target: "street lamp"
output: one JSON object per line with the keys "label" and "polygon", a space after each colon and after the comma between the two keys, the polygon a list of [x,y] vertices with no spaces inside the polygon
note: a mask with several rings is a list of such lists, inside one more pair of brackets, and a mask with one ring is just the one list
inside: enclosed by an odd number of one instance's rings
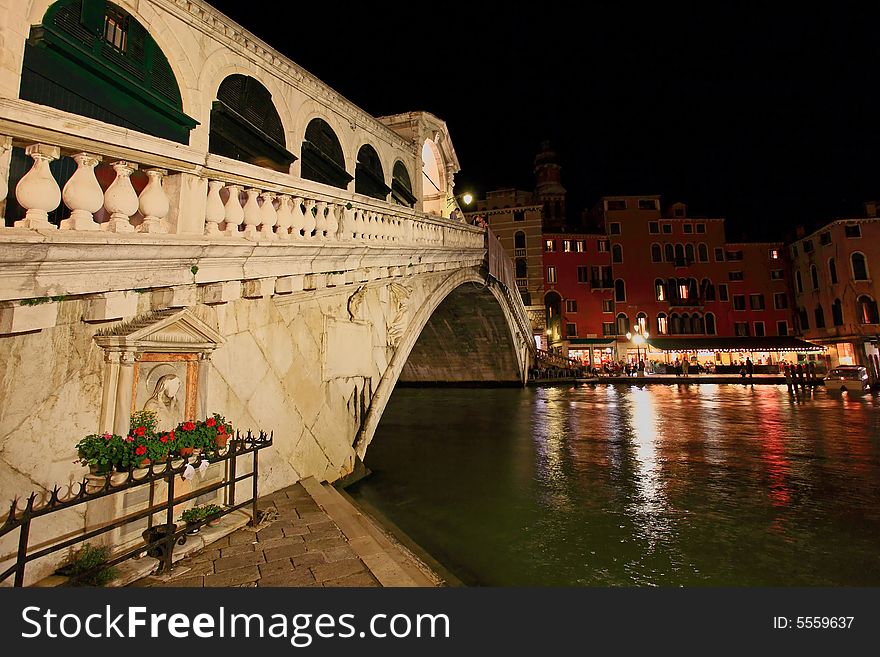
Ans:
{"label": "street lamp", "polygon": [[[647,338],[650,336],[646,330],[644,333],[636,333],[634,336],[631,332],[627,332],[626,335],[627,339],[631,341],[636,345],[637,349],[637,360],[641,361],[640,348],[642,344],[646,344]],[[646,348],[646,358],[647,356],[647,346]]]}

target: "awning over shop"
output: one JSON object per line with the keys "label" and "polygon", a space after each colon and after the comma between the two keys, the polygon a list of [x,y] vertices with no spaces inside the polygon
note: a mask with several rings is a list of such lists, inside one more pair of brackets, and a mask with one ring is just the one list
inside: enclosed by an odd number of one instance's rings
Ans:
{"label": "awning over shop", "polygon": [[585,346],[589,345],[595,347],[603,347],[601,346],[609,347],[614,345],[616,341],[614,338],[609,338],[569,338],[568,341],[570,347],[579,346]]}
{"label": "awning over shop", "polygon": [[709,351],[732,352],[816,352],[823,351],[825,347],[789,336],[743,337],[699,337],[677,336],[659,338],[651,337],[647,341],[651,347],[663,351]]}

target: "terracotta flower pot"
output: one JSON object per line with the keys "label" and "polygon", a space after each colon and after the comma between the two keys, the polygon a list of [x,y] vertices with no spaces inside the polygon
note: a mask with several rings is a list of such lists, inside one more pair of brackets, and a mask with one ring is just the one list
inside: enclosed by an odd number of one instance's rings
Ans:
{"label": "terracotta flower pot", "polygon": [[193,455],[194,449],[193,447],[182,447],[177,451],[181,457],[188,457]]}
{"label": "terracotta flower pot", "polygon": [[218,448],[225,448],[228,440],[228,434],[222,433],[218,433],[215,438],[215,442]]}

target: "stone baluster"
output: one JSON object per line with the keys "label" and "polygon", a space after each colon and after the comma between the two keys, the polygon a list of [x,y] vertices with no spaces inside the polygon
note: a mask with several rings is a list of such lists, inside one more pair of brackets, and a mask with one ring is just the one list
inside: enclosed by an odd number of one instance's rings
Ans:
{"label": "stone baluster", "polygon": [[279,239],[286,240],[290,240],[290,230],[293,224],[293,215],[291,205],[291,197],[288,195],[279,195],[279,206],[277,212],[277,225],[276,234]]}
{"label": "stone baluster", "polygon": [[260,239],[277,239],[274,229],[278,219],[277,211],[274,206],[274,201],[277,195],[272,192],[264,192],[261,196],[263,200],[261,208],[260,217],[261,221],[260,234]]}
{"label": "stone baluster", "polygon": [[316,239],[322,240],[326,239],[327,221],[326,212],[328,204],[324,201],[319,201],[316,205],[316,224],[315,235]]}
{"label": "stone baluster", "polygon": [[77,169],[65,185],[62,191],[62,198],[65,204],[71,211],[69,218],[62,220],[60,226],[61,230],[78,230],[82,231],[99,230],[100,226],[94,219],[94,214],[102,208],[104,203],[104,193],[95,175],[94,170],[102,158],[86,153],[79,153],[72,156],[77,165]]}
{"label": "stone baluster", "polygon": [[240,201],[241,185],[231,184],[226,186],[229,192],[228,198],[224,206],[225,218],[225,231],[228,236],[238,236],[240,232],[239,228],[244,218],[244,212]]}
{"label": "stone baluster", "polygon": [[405,218],[403,221],[403,234],[402,239],[406,244],[410,245],[414,243],[414,220],[410,218]]}
{"label": "stone baluster", "polygon": [[33,160],[32,168],[21,179],[16,187],[15,193],[17,201],[26,211],[25,218],[15,222],[13,226],[35,229],[52,229],[57,228],[48,222],[48,213],[54,210],[59,206],[61,199],[61,191],[50,170],[48,163],[60,157],[60,147],[43,144],[32,144],[26,148],[26,152]]}
{"label": "stone baluster", "polygon": [[367,235],[368,221],[367,212],[362,209],[358,209],[356,215],[356,228],[357,238],[361,240],[367,240]]}
{"label": "stone baluster", "polygon": [[0,140],[0,203],[7,199],[8,191],[8,161],[7,152],[11,149],[6,145],[10,138],[8,137],[2,137]]}
{"label": "stone baluster", "polygon": [[139,209],[144,218],[142,224],[137,228],[138,232],[151,233],[168,233],[168,227],[165,221],[170,209],[170,203],[162,185],[162,180],[168,174],[166,169],[152,168],[144,171],[148,177],[148,183],[141,193],[139,199]]}
{"label": "stone baluster", "polygon": [[350,241],[354,239],[356,231],[355,214],[355,209],[349,204],[345,206],[340,206],[342,216],[340,238],[345,241]]}
{"label": "stone baluster", "polygon": [[387,216],[383,214],[377,213],[377,239],[383,242],[387,242],[388,238],[388,231]]}
{"label": "stone baluster", "polygon": [[116,173],[116,177],[104,195],[104,206],[110,214],[110,218],[106,228],[109,232],[134,232],[134,228],[130,221],[130,217],[138,212],[139,206],[138,197],[131,182],[130,176],[138,168],[137,164],[125,161],[116,161],[111,165]]}
{"label": "stone baluster", "polygon": [[312,239],[312,234],[315,230],[317,225],[316,212],[316,201],[307,198],[304,202],[305,212],[304,219],[305,221],[303,230],[305,239]]}
{"label": "stone baluster", "polygon": [[292,235],[294,239],[303,239],[302,233],[307,221],[305,214],[303,212],[303,198],[299,197],[293,197],[292,218]]}
{"label": "stone baluster", "polygon": [[339,231],[340,229],[340,219],[342,216],[343,206],[335,204],[331,204],[328,208],[327,221],[327,238],[331,240],[336,241],[340,239]]}
{"label": "stone baluster", "polygon": [[220,234],[219,224],[225,219],[225,210],[222,199],[220,195],[220,191],[224,186],[224,182],[217,180],[210,180],[208,183],[208,192],[206,205],[205,224],[204,235],[216,235]]}
{"label": "stone baluster", "polygon": [[244,237],[251,239],[258,239],[258,227],[261,222],[261,217],[260,208],[257,199],[260,194],[260,190],[255,188],[249,188],[245,190],[247,198],[243,208],[244,218]]}

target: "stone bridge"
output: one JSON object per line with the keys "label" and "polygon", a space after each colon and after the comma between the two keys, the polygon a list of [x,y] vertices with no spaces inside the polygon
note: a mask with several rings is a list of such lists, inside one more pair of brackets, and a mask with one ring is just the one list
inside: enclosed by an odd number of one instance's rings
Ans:
{"label": "stone bridge", "polygon": [[[261,492],[270,492],[309,476],[332,481],[350,473],[366,451],[397,382],[523,385],[534,348],[529,323],[515,286],[511,265],[490,232],[461,222],[452,186],[458,164],[445,123],[428,113],[412,113],[374,119],[201,0],[97,3],[127,15],[154,38],[179,86],[176,114],[166,107],[161,122],[144,109],[146,129],[52,105],[61,92],[44,96],[30,75],[52,76],[52,62],[31,47],[44,39],[53,58],[70,41],[51,39],[80,15],[55,20],[76,2],[0,0],[3,61],[0,81],[0,201],[7,200],[0,237],[0,501],[83,477],[73,446],[83,435],[99,432],[127,433],[132,412],[159,407],[169,422],[221,413],[238,428],[274,430],[274,446],[260,468]],[[229,77],[266,91],[279,119],[274,137],[253,127],[239,153],[227,143],[238,134],[228,122],[244,121],[236,111],[221,112],[231,97],[222,90]],[[128,101],[137,110],[138,86],[127,80]],[[246,149],[264,149],[265,157],[247,157]],[[124,45],[105,24],[104,37]],[[71,530],[84,519],[66,518]]]}

